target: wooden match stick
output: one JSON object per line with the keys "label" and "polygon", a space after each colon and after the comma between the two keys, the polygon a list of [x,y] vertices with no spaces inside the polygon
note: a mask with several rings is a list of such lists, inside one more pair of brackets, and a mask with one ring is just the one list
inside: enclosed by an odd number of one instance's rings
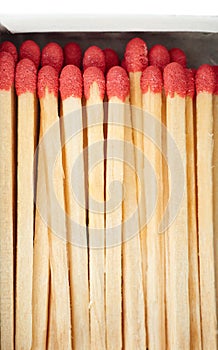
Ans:
{"label": "wooden match stick", "polygon": [[202,347],[201,340],[200,307],[199,275],[198,266],[198,245],[197,218],[196,195],[196,171],[195,164],[196,166],[195,145],[195,135],[194,124],[195,122],[193,101],[195,94],[195,90],[194,75],[192,69],[186,69],[187,85],[186,108],[186,138],[187,160],[187,185],[188,207],[188,226],[189,234],[188,238],[189,242],[189,294],[190,316],[190,343],[191,349],[199,349]]}
{"label": "wooden match stick", "polygon": [[[129,80],[126,72],[122,67],[115,66],[108,71],[107,78],[108,114],[107,152],[106,185],[106,235],[105,239],[106,243],[106,323],[107,345],[107,349],[122,349],[122,292],[121,288],[122,284],[122,210],[123,193],[122,189],[123,181],[124,159],[124,132],[125,110],[125,102],[129,102]],[[110,187],[114,181],[118,181],[122,184],[120,191],[110,194]],[[116,203],[115,209],[112,203],[114,194],[115,196],[114,200]]]}
{"label": "wooden match stick", "polygon": [[198,203],[198,229],[199,251],[200,275],[200,289],[201,311],[202,343],[204,349],[217,349],[217,330],[216,307],[215,293],[214,240],[213,207],[213,171],[212,167],[213,157],[213,93],[215,86],[215,74],[212,67],[208,65],[202,65],[198,70],[196,74],[196,94],[197,92],[196,103],[197,133],[197,173]]}
{"label": "wooden match stick", "polygon": [[[39,151],[37,162],[37,173],[36,196],[35,222],[33,256],[33,282],[32,305],[32,350],[45,349],[47,345],[48,325],[49,294],[50,290],[50,277],[49,254],[49,244],[48,225],[49,215],[47,206],[45,204],[43,216],[38,205],[42,199],[47,205],[48,201],[46,194],[42,191],[41,181],[47,181],[46,155]],[[42,118],[40,122],[39,139],[39,144],[43,140],[49,127],[47,119],[46,117],[44,121]],[[45,185],[47,192],[48,190],[47,185]]]}
{"label": "wooden match stick", "polygon": [[[53,174],[53,178],[45,178],[47,189],[47,194],[49,206],[48,211],[50,219],[47,224],[48,225],[49,247],[51,276],[49,332],[48,337],[48,349],[60,348],[71,349],[71,327],[70,304],[69,290],[68,267],[67,250],[65,220],[61,218],[65,207],[64,202],[64,194],[63,179],[62,160],[60,156],[56,161],[56,165],[52,164],[54,166]],[[45,131],[48,131],[52,124],[56,122],[57,128],[59,127],[58,108],[58,73],[52,66],[45,66],[39,71],[38,78],[38,94],[40,102],[40,119]],[[53,150],[58,148],[61,152],[61,142],[58,134],[56,139],[51,139],[49,143],[49,149],[44,149],[46,162],[48,167]],[[54,206],[51,196],[53,187],[62,211],[58,211]]]}
{"label": "wooden match stick", "polygon": [[17,160],[17,228],[16,271],[16,340],[15,338],[16,348],[31,348],[32,342],[32,290],[33,268],[33,246],[34,224],[34,156],[37,134],[37,113],[36,88],[37,72],[34,63],[28,59],[22,59],[17,65],[16,69],[15,82],[16,91],[18,98],[18,110],[17,114],[18,122],[18,130],[17,147],[18,151]]}
{"label": "wooden match stick", "polygon": [[214,139],[213,162],[213,167],[214,165],[213,172],[213,205],[214,205],[213,209],[214,231],[214,238],[215,266],[215,270],[216,298],[216,308],[217,320],[218,318],[218,219],[217,215],[218,209],[218,66],[213,66],[214,72],[215,72],[216,82],[213,99],[213,111],[214,129],[213,134],[214,132]]}
{"label": "wooden match stick", "polygon": [[[50,278],[49,259],[49,249],[48,228],[44,217],[43,219],[36,205],[35,218],[34,247],[33,250],[33,282],[32,305],[32,350],[42,349],[46,349],[47,344],[48,322],[48,315],[49,283]],[[42,166],[43,158],[41,157],[38,162],[38,172],[39,176],[45,177],[44,171],[42,174]],[[40,191],[40,187],[41,186],[37,185],[36,199],[43,195]],[[40,141],[45,133],[42,126],[40,126]],[[45,213],[46,217],[49,214]]]}
{"label": "wooden match stick", "polygon": [[[105,317],[105,300],[104,295],[105,291],[104,276],[105,268],[104,247],[105,243],[104,230],[104,148],[103,123],[104,117],[103,102],[105,90],[105,80],[102,71],[96,67],[90,67],[85,70],[83,77],[84,79],[84,92],[86,100],[87,113],[88,141],[88,197],[89,207],[88,217],[89,239],[89,267],[90,289],[90,321],[91,343],[91,349],[106,349],[105,338],[106,340]],[[98,201],[99,206],[96,209],[92,204],[93,200]],[[98,152],[91,149],[96,142]],[[96,159],[97,164],[94,164]]]}
{"label": "wooden match stick", "polygon": [[142,266],[143,280],[144,298],[146,299],[146,260],[146,229],[145,225],[146,221],[145,195],[144,194],[145,190],[144,177],[139,175],[143,174],[144,166],[143,150],[144,148],[143,125],[142,102],[142,96],[140,86],[140,80],[142,72],[148,65],[147,50],[147,45],[141,38],[134,38],[128,42],[125,51],[125,61],[127,70],[129,74],[130,84],[130,93],[131,113],[133,132],[133,139],[135,151],[135,161],[136,171],[141,179],[141,183],[139,182],[137,176],[137,199],[139,207],[139,214],[140,234],[141,246]]}
{"label": "wooden match stick", "polygon": [[15,165],[15,111],[14,84],[14,69],[15,65],[14,60],[11,54],[4,51],[0,53],[0,140],[1,144],[0,149],[0,191],[1,195],[0,214],[0,308],[1,320],[0,327],[1,331],[0,344],[0,349],[14,349],[14,251],[15,229],[14,223],[15,213],[15,178],[16,174]]}
{"label": "wooden match stick", "polygon": [[[145,113],[144,122],[147,118],[147,133],[152,132],[152,136],[154,141],[145,139],[144,148],[145,155],[153,167],[155,173],[157,184],[157,198],[155,198],[155,191],[151,192],[154,186],[153,179],[147,179],[146,186],[149,186],[151,195],[146,200],[146,208],[157,200],[154,214],[147,224],[147,312],[148,340],[148,349],[166,349],[165,312],[165,273],[164,234],[159,234],[159,226],[162,218],[163,210],[163,193],[162,160],[161,149],[158,150],[158,145],[161,146],[162,128],[161,118],[162,106],[162,74],[158,67],[150,66],[143,71],[141,78],[142,102]],[[150,114],[154,119],[152,127],[148,118]]]}
{"label": "wooden match stick", "polygon": [[32,40],[25,40],[21,45],[19,51],[19,58],[20,60],[26,58],[30,59],[35,65],[37,69],[38,69],[40,62],[41,55],[40,48],[36,42]]}
{"label": "wooden match stick", "polygon": [[[62,106],[62,110],[63,120],[62,118],[64,153],[63,151],[64,162],[65,184],[65,196],[66,214],[70,217],[67,221],[67,233],[69,244],[68,243],[70,271],[71,312],[72,316],[72,338],[73,348],[78,349],[90,349],[89,319],[89,293],[88,270],[88,245],[86,233],[86,226],[85,185],[85,181],[83,184],[83,190],[80,194],[80,203],[76,200],[73,193],[78,186],[84,176],[84,162],[80,163],[82,168],[75,167],[74,164],[83,153],[83,131],[82,108],[81,102],[82,94],[82,76],[79,68],[73,65],[68,65],[63,68],[60,77],[60,90]],[[76,118],[77,129],[81,132],[75,136],[74,115]],[[78,223],[78,228],[76,232],[72,222]],[[71,140],[66,138],[70,136],[74,135]]]}
{"label": "wooden match stick", "polygon": [[123,211],[123,259],[122,263],[123,279],[123,347],[128,350],[135,349],[146,349],[145,303],[143,285],[142,258],[140,239],[140,229],[137,196],[137,188],[135,168],[135,159],[132,133],[131,114],[130,106],[126,100],[125,109],[125,126],[124,135],[125,139],[124,146],[124,188]]}
{"label": "wooden match stick", "polygon": [[[186,77],[184,68],[175,61],[166,66],[164,70],[164,85],[166,96],[166,114],[168,134],[167,137],[167,147],[168,165],[174,166],[174,170],[180,167],[174,156],[175,149],[170,144],[170,137],[173,137],[181,157],[181,160],[184,171],[184,188],[178,188],[178,190],[184,191],[183,197],[179,205],[178,212],[175,218],[171,217],[174,213],[176,203],[171,204],[169,208],[169,216],[170,220],[175,219],[170,224],[167,233],[167,241],[168,269],[167,283],[166,287],[167,291],[167,316],[168,338],[167,342],[170,349],[190,349],[190,326],[189,303],[189,292],[188,288],[189,276],[188,266],[189,262],[188,257],[188,222],[187,199],[186,161],[186,135],[185,112],[186,82]],[[175,186],[170,180],[170,172],[168,172],[169,176],[169,189]],[[172,182],[176,179],[171,179]]]}

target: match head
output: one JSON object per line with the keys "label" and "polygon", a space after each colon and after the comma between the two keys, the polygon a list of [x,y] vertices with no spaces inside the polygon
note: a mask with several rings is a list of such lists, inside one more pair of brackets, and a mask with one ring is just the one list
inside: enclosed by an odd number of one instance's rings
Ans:
{"label": "match head", "polygon": [[8,52],[6,52],[2,51],[1,53],[0,51],[0,90],[4,90],[9,91],[11,88],[14,82],[14,74],[15,64],[13,56]]}
{"label": "match head", "polygon": [[129,95],[130,89],[130,85],[128,76],[126,72],[122,67],[118,66],[114,66],[108,71],[107,76],[106,88],[109,101],[112,97],[116,97],[119,98],[124,103],[126,99]]}
{"label": "match head", "polygon": [[19,56],[20,60],[26,58],[27,58],[33,61],[37,69],[38,69],[40,62],[40,54],[41,56],[40,48],[36,42],[32,40],[26,40],[21,44],[19,52]]}
{"label": "match head", "polygon": [[181,97],[185,98],[187,90],[187,85],[186,74],[185,70],[180,64],[176,62],[172,62],[165,67],[163,75],[164,77],[164,84],[165,92],[167,96],[174,97],[175,94],[177,94]]}
{"label": "match head", "polygon": [[216,78],[215,73],[213,67],[207,64],[202,64],[198,69],[196,73],[195,79],[196,87],[196,93],[198,94],[204,92],[211,94],[214,92],[216,83]]}
{"label": "match head", "polygon": [[124,57],[121,61],[121,67],[127,71],[126,62],[125,63],[125,59]]}
{"label": "match head", "polygon": [[96,83],[98,86],[99,91],[99,95],[102,100],[103,101],[105,93],[105,79],[102,70],[96,67],[88,67],[84,72],[83,76],[84,84],[84,94],[86,99],[89,99],[90,95],[90,89],[93,83]]}
{"label": "match head", "polygon": [[73,42],[70,42],[66,44],[63,49],[64,53],[64,65],[74,65],[80,68],[81,67],[82,57],[82,52],[81,48],[77,43]]}
{"label": "match head", "polygon": [[105,48],[103,51],[105,55],[106,69],[106,74],[109,70],[109,69],[113,67],[114,66],[119,66],[119,62],[120,63],[118,55],[113,49],[109,48]]}
{"label": "match head", "polygon": [[162,92],[163,82],[161,70],[156,66],[149,66],[143,71],[140,82],[141,89],[143,94],[147,92],[149,88],[151,92],[156,93],[160,93]]}
{"label": "match head", "polygon": [[213,65],[213,69],[215,74],[216,82],[214,92],[215,95],[218,95],[218,65],[214,66]]}
{"label": "match head", "polygon": [[16,91],[18,96],[22,94],[27,92],[34,93],[36,92],[37,72],[36,66],[35,66],[34,62],[27,58],[23,58],[25,59],[20,60],[17,65],[16,67],[15,78],[15,85]]}
{"label": "match head", "polygon": [[168,51],[165,46],[161,45],[154,45],[149,51],[148,55],[149,65],[153,66],[157,66],[159,68],[163,71],[166,65],[170,63],[170,55]]}
{"label": "match head", "polygon": [[73,65],[67,65],[62,69],[59,81],[60,81],[60,91],[61,99],[64,100],[68,98],[69,97],[82,98],[82,75],[80,70],[77,66]]}
{"label": "match head", "polygon": [[56,69],[56,70],[58,73],[59,74],[62,68],[64,59],[63,50],[60,45],[54,42],[50,42],[42,49],[41,62],[41,66],[49,65]]}
{"label": "match head", "polygon": [[148,60],[147,56],[148,52],[146,43],[141,39],[139,38],[135,38],[131,40],[130,40],[127,45],[125,51],[125,56],[124,54],[126,66],[128,72],[142,72],[148,65]]}
{"label": "match head", "polygon": [[92,67],[96,67],[100,69],[104,74],[105,72],[106,64],[105,59],[105,55],[103,51],[99,47],[95,46],[91,46],[85,51],[83,59],[83,66],[84,72],[87,68]]}
{"label": "match head", "polygon": [[195,92],[195,77],[194,77],[195,75],[193,69],[189,69],[187,67],[185,70],[187,82],[187,96],[192,97],[190,98],[194,98]]}
{"label": "match head", "polygon": [[15,62],[16,64],[18,60],[18,55],[16,46],[11,42],[9,41],[5,41],[0,44],[0,52],[3,51],[7,52],[11,54]]}
{"label": "match head", "polygon": [[172,62],[176,62],[183,66],[185,68],[187,64],[187,61],[186,56],[184,52],[184,51],[179,48],[171,48],[173,49],[169,50],[170,57],[170,61]]}
{"label": "match head", "polygon": [[58,82],[59,84],[58,77],[58,73],[56,69],[51,66],[47,65],[48,66],[44,66],[39,70],[38,75],[38,79],[37,86],[38,96],[40,99],[45,97],[46,89],[49,94],[53,94],[56,98],[58,95]]}

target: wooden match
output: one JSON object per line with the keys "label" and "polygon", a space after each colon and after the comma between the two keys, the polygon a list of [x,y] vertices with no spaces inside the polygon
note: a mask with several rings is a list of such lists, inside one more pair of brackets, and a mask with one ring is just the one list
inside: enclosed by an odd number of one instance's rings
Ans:
{"label": "wooden match", "polygon": [[[144,150],[145,156],[149,161],[153,167],[155,173],[157,184],[157,193],[155,199],[154,179],[147,179],[145,186],[150,188],[149,192],[150,194],[149,198],[145,198],[146,202],[146,208],[157,200],[152,218],[148,218],[147,229],[147,316],[148,338],[148,347],[152,349],[164,349],[166,342],[165,315],[165,273],[164,234],[159,234],[159,227],[161,222],[163,211],[163,200],[162,155],[161,156],[162,149],[158,149],[158,146],[161,147],[162,129],[161,117],[162,107],[162,88],[163,84],[161,70],[156,66],[148,66],[143,72],[141,78],[142,101],[143,111],[145,112],[144,119],[145,125],[143,130],[147,130],[148,137],[144,140]],[[150,115],[155,120],[149,122]],[[149,136],[153,136],[153,141],[148,139]],[[152,130],[152,135],[149,134],[149,130]],[[157,332],[159,335],[157,338]]]}
{"label": "wooden match", "polygon": [[[174,189],[184,191],[182,199],[178,209],[179,210],[175,218],[170,216],[174,211],[174,202],[169,208],[169,218],[174,221],[171,222],[166,234],[167,236],[167,254],[169,258],[168,275],[166,288],[167,294],[167,325],[168,343],[170,348],[186,349],[190,347],[190,323],[189,300],[189,273],[188,268],[189,264],[188,255],[188,222],[187,201],[186,154],[186,135],[185,112],[185,100],[187,88],[185,71],[180,64],[173,62],[166,66],[164,70],[164,87],[166,95],[166,104],[167,136],[167,150],[168,164],[172,164],[179,169],[179,165],[174,158],[175,150],[170,147],[170,134],[173,138],[180,155],[184,173],[184,188],[180,188]],[[170,172],[168,172],[169,190],[172,185],[170,177]]]}
{"label": "wooden match", "polygon": [[[106,192],[106,235],[105,239],[106,249],[106,310],[107,348],[111,348],[122,349],[122,258],[122,226],[123,212],[122,214],[123,201],[124,159],[124,133],[125,111],[125,103],[129,101],[129,80],[127,74],[123,68],[115,66],[109,70],[107,77],[107,84],[106,84],[108,100],[108,119],[107,142]],[[110,194],[110,187],[114,181],[119,181],[121,186],[119,193]],[[119,203],[117,207],[113,208],[112,199]],[[119,154],[120,159],[116,159],[117,151]],[[116,147],[112,142],[119,142]],[[116,194],[116,198],[111,197]],[[112,208],[109,206],[111,202]]]}
{"label": "wooden match", "polygon": [[[68,65],[63,68],[60,77],[60,89],[62,108],[62,114],[63,142],[64,146],[63,153],[63,160],[65,179],[65,196],[66,214],[69,218],[67,225],[68,251],[70,274],[71,313],[72,327],[72,344],[74,348],[78,348],[90,349],[89,314],[89,292],[88,269],[88,242],[86,234],[86,215],[85,182],[82,183],[83,189],[80,194],[80,202],[78,203],[73,192],[79,185],[81,181],[81,173],[84,181],[84,170],[85,172],[84,161],[81,163],[81,167],[75,167],[75,163],[79,157],[83,157],[83,131],[82,108],[81,102],[83,82],[81,72],[78,67],[72,65]],[[76,134],[74,125],[75,121],[80,131],[79,134]],[[79,228],[75,232],[74,223],[75,221]],[[73,137],[67,141],[67,135]]]}
{"label": "wooden match", "polygon": [[199,251],[200,279],[200,289],[202,340],[202,344],[203,348],[217,349],[217,337],[216,300],[215,294],[214,239],[213,208],[213,122],[213,92],[215,88],[215,74],[212,67],[208,65],[202,65],[198,70],[196,74],[196,94],[197,92],[196,103],[197,133],[197,181],[198,191],[197,195],[198,207],[198,229]]}
{"label": "wooden match", "polygon": [[[84,72],[83,78],[84,80],[84,93],[86,101],[88,148],[88,218],[89,255],[90,311],[90,324],[91,348],[96,349],[106,349],[105,341],[106,337],[105,312],[105,298],[104,294],[105,286],[105,255],[104,248],[105,244],[104,225],[104,144],[103,125],[104,115],[103,102],[105,91],[105,79],[102,71],[98,67],[89,66]],[[98,154],[90,150],[94,144],[98,144]],[[98,206],[96,209],[92,206],[93,201],[98,201]],[[94,52],[97,50],[94,47]],[[94,164],[96,159],[97,164]]]}
{"label": "wooden match", "polygon": [[35,148],[37,137],[37,110],[36,89],[37,71],[33,62],[27,58],[25,58],[18,62],[16,69],[15,82],[16,91],[18,98],[18,110],[17,115],[18,119],[17,156],[17,232],[16,285],[16,348],[31,348],[32,342],[32,291],[33,269],[33,247],[34,225],[34,166]]}
{"label": "wooden match", "polygon": [[0,294],[1,334],[0,347],[3,349],[14,349],[14,282],[15,278],[14,263],[15,231],[15,185],[16,177],[15,154],[15,135],[16,131],[15,122],[15,104],[14,81],[14,73],[15,63],[12,55],[8,52],[2,51],[0,54],[0,136],[1,143],[0,152],[0,187],[1,195],[0,218],[0,277]]}

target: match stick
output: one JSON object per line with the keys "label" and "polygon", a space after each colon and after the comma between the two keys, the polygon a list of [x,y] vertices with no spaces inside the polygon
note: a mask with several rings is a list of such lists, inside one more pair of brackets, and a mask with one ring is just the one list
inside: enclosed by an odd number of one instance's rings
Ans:
{"label": "match stick", "polygon": [[37,76],[36,66],[30,59],[23,59],[17,64],[15,78],[15,85],[18,98],[18,110],[17,114],[18,122],[17,155],[17,238],[16,261],[16,340],[15,338],[16,348],[31,348],[32,342],[32,298],[33,246],[34,224],[34,156],[36,140],[37,122],[36,84]]}
{"label": "match stick", "polygon": [[41,55],[40,48],[36,42],[32,40],[25,40],[21,45],[19,51],[19,58],[20,60],[26,58],[27,58],[34,62],[35,65],[37,69],[38,69],[40,62],[40,57]]}
{"label": "match stick", "polygon": [[[124,153],[124,133],[125,111],[125,102],[129,103],[129,80],[126,72],[122,67],[115,66],[109,70],[107,77],[107,84],[106,84],[108,100],[108,122],[107,145],[106,196],[106,235],[105,239],[106,243],[106,333],[107,349],[122,349],[122,292],[121,288],[122,284],[122,212],[123,193]],[[111,193],[110,188],[114,181],[119,181],[121,185],[120,191]],[[113,207],[113,199],[116,203],[116,207]]]}
{"label": "match stick", "polygon": [[186,138],[187,160],[187,185],[188,207],[188,226],[189,234],[188,238],[189,242],[189,294],[190,316],[190,343],[191,349],[199,349],[202,347],[201,340],[200,307],[199,275],[198,266],[198,243],[197,220],[196,193],[196,171],[195,164],[196,166],[195,145],[195,133],[194,124],[195,122],[193,100],[195,96],[195,88],[194,75],[192,69],[186,69],[187,85],[186,108]]}
{"label": "match stick", "polygon": [[146,221],[145,194],[145,190],[144,177],[142,176],[144,169],[144,164],[143,151],[144,147],[143,126],[142,101],[142,96],[140,86],[140,80],[143,70],[148,66],[147,49],[147,45],[141,38],[134,38],[128,42],[125,51],[125,61],[127,70],[129,74],[130,84],[130,92],[131,114],[133,133],[133,139],[135,151],[135,160],[136,172],[142,180],[140,184],[137,176],[137,199],[139,207],[140,241],[141,239],[142,269],[143,279],[144,297],[146,301],[146,229],[145,225]]}
{"label": "match stick", "polygon": [[[32,350],[45,349],[47,345],[48,323],[49,293],[50,274],[49,259],[49,246],[48,225],[49,215],[48,208],[44,208],[45,212],[43,217],[40,209],[37,204],[44,200],[47,206],[48,199],[42,188],[44,187],[40,185],[40,181],[47,182],[46,155],[41,153],[38,155],[37,166],[36,202],[35,217],[34,245],[33,247],[33,282],[32,305]],[[39,138],[39,143],[41,143],[46,134],[48,127],[48,121],[41,119],[40,123]],[[52,81],[51,79],[50,91],[55,91],[56,87],[52,85]],[[46,184],[46,191],[48,191],[47,186]]]}
{"label": "match stick", "polygon": [[0,52],[3,51],[7,52],[11,54],[14,60],[15,64],[17,63],[18,59],[18,55],[16,46],[11,42],[9,41],[5,41],[0,44]]}
{"label": "match stick", "polygon": [[109,48],[105,48],[103,51],[105,56],[105,61],[106,65],[105,72],[107,73],[111,67],[112,68],[114,66],[119,66],[120,61],[119,60],[118,54],[113,49]]}
{"label": "match stick", "polygon": [[91,46],[85,51],[83,59],[83,68],[84,72],[88,67],[96,67],[100,69],[104,74],[105,72],[106,65],[105,60],[105,55],[104,53],[99,47],[95,46]]}
{"label": "match stick", "polygon": [[175,151],[170,144],[170,137],[173,137],[181,157],[181,161],[184,169],[184,188],[175,188],[175,184],[170,181],[170,172],[168,172],[169,176],[169,189],[179,190],[184,191],[183,197],[179,206],[179,210],[175,218],[170,216],[174,215],[174,202],[169,208],[169,220],[174,219],[166,233],[167,239],[166,253],[168,257],[168,272],[166,289],[167,301],[167,315],[168,347],[174,349],[190,349],[190,324],[189,301],[189,292],[188,288],[189,276],[188,266],[189,262],[188,251],[188,222],[187,199],[186,158],[186,133],[185,114],[186,80],[185,70],[180,64],[173,62],[166,66],[164,70],[164,85],[166,96],[166,116],[168,133],[167,138],[167,151],[168,165],[174,166],[174,170],[181,167],[174,157]]}
{"label": "match stick", "polygon": [[42,48],[41,59],[41,65],[42,67],[46,65],[52,66],[52,67],[56,69],[59,74],[61,70],[62,69],[64,57],[63,50],[60,45],[54,42],[51,42],[44,46],[43,50]]}
{"label": "match stick", "polygon": [[15,179],[16,175],[15,164],[15,110],[14,83],[14,69],[15,65],[14,60],[11,54],[3,51],[0,54],[0,140],[1,144],[0,149],[0,190],[1,195],[0,214],[0,299],[0,308],[1,320],[0,327],[1,331],[0,344],[0,349],[14,349],[14,250],[15,228],[14,224],[15,212]]}
{"label": "match stick", "polygon": [[170,61],[172,62],[176,62],[183,66],[185,68],[186,68],[187,62],[186,56],[184,52],[184,51],[179,48],[173,48],[169,50],[170,57]]}
{"label": "match stick", "polygon": [[[75,163],[83,153],[83,131],[82,108],[81,102],[82,94],[82,76],[79,68],[73,65],[68,65],[63,68],[60,77],[60,90],[63,116],[62,123],[64,135],[63,142],[65,146],[63,151],[64,161],[65,185],[65,197],[66,213],[69,218],[67,221],[67,234],[69,243],[68,246],[70,270],[71,313],[72,315],[72,336],[73,348],[78,349],[90,349],[89,321],[89,294],[88,271],[88,245],[86,233],[86,229],[85,182],[83,182],[80,194],[79,203],[75,198],[73,193],[84,177],[84,162],[80,163],[81,167],[75,167]],[[80,130],[79,134],[75,135],[76,127]],[[75,232],[74,222],[79,226]],[[73,135],[72,140],[67,140],[67,134],[68,138]],[[75,122],[74,117],[77,117]],[[76,121],[76,126],[74,124]]]}
{"label": "match stick", "polygon": [[63,49],[64,55],[64,65],[74,65],[80,68],[81,67],[82,59],[82,52],[81,48],[77,43],[73,42],[70,42],[66,44]]}
{"label": "match stick", "polygon": [[[48,223],[49,249],[51,274],[50,299],[50,317],[49,322],[48,349],[61,348],[67,349],[71,348],[71,327],[70,304],[69,290],[68,269],[66,233],[65,221],[61,219],[61,215],[65,208],[64,201],[63,174],[62,165],[62,159],[60,156],[56,161],[56,165],[50,164],[50,165],[55,166],[53,172],[53,178],[39,179],[46,182],[49,207],[48,207],[50,219]],[[57,128],[59,127],[58,106],[58,73],[52,66],[43,66],[39,72],[38,77],[38,94],[40,102],[40,120],[45,132],[56,122]],[[45,149],[45,160],[49,166],[50,159],[53,150],[58,148],[61,152],[61,146],[60,135],[58,134],[56,139],[50,139],[49,149]],[[55,208],[51,196],[53,187],[59,203],[60,203],[61,211]]]}
{"label": "match stick", "polygon": [[214,140],[213,163],[213,197],[214,195],[213,203],[214,207],[213,211],[214,227],[214,231],[215,265],[215,269],[216,297],[216,301],[217,319],[218,317],[218,219],[217,215],[218,209],[218,66],[213,66],[214,72],[215,72],[216,82],[213,99],[213,108],[214,130]]}
{"label": "match stick", "polygon": [[[34,247],[33,252],[33,283],[32,306],[32,350],[42,349],[46,349],[47,344],[48,320],[48,306],[49,284],[50,273],[49,264],[49,251],[48,228],[46,223],[43,219],[37,207],[36,206],[35,217]],[[42,166],[42,157],[38,162],[38,174],[44,175],[40,170]],[[40,186],[37,186],[37,191],[36,198],[38,199],[42,194],[40,191]],[[44,132],[40,126],[40,139],[42,139]]]}
{"label": "match stick", "polygon": [[[105,317],[105,303],[104,292],[105,288],[104,279],[104,271],[105,267],[104,252],[105,239],[104,234],[104,146],[103,125],[104,115],[103,102],[105,90],[105,81],[103,73],[98,67],[90,67],[85,70],[83,77],[84,79],[84,92],[86,100],[87,113],[88,141],[88,198],[89,208],[88,216],[89,244],[89,267],[90,289],[90,319],[91,349],[106,349],[105,338],[106,340]],[[93,151],[92,148],[96,143],[98,151]],[[97,201],[98,207],[93,206],[93,201]]]}
{"label": "match stick", "polygon": [[213,119],[213,93],[215,86],[215,74],[212,67],[205,64],[198,69],[195,77],[196,81],[196,94],[197,92],[196,103],[197,133],[197,168],[198,208],[198,229],[199,251],[200,275],[200,290],[201,310],[202,344],[205,349],[217,349],[217,328],[215,290],[214,243],[213,205]]}
{"label": "match stick", "polygon": [[135,168],[135,158],[132,132],[131,113],[129,102],[128,104],[126,100],[125,121],[125,129],[124,134],[125,138],[124,147],[124,189],[123,212],[123,263],[122,261],[123,279],[123,348],[128,350],[135,349],[146,349],[146,336],[145,313],[145,303],[143,285],[142,256],[140,238],[139,210],[137,200],[137,188]]}
{"label": "match stick", "polygon": [[[146,178],[146,184],[150,189],[150,197],[145,199],[147,209],[151,203],[156,203],[155,211],[152,217],[147,224],[147,308],[148,344],[149,349],[166,349],[165,311],[165,273],[164,234],[159,234],[159,227],[163,213],[163,193],[162,160],[161,149],[156,148],[161,146],[162,128],[161,118],[162,106],[162,88],[163,84],[161,70],[155,66],[149,66],[143,71],[141,78],[142,102],[145,113],[144,120],[148,119],[147,123],[144,127],[147,132],[156,141],[145,139],[144,148],[145,155],[153,167],[155,173],[157,184],[157,198],[155,198],[154,186],[153,179]],[[149,114],[155,119],[150,126]]]}
{"label": "match stick", "polygon": [[148,57],[149,65],[155,66],[159,68],[162,72],[166,65],[170,63],[170,55],[168,51],[165,46],[157,44],[158,45],[155,45],[150,49],[148,53]]}

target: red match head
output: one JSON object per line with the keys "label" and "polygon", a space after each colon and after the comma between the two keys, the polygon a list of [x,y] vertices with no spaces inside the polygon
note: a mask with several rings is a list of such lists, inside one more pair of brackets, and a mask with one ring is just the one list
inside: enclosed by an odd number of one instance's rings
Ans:
{"label": "red match head", "polygon": [[65,45],[63,50],[64,52],[64,65],[74,65],[80,68],[81,67],[82,57],[82,52],[81,48],[78,44],[74,42],[70,42]]}
{"label": "red match head", "polygon": [[61,46],[54,42],[50,42],[42,49],[41,62],[41,64],[42,66],[49,65],[56,69],[58,73],[59,74],[63,65],[63,61],[64,57],[63,54],[63,50],[61,47]]}
{"label": "red match head", "polygon": [[179,48],[171,48],[173,49],[169,50],[170,57],[170,61],[172,62],[176,62],[183,66],[185,68],[187,64],[187,61],[186,56],[184,52],[184,51]]}
{"label": "red match head", "polygon": [[194,98],[195,92],[195,82],[194,73],[193,69],[190,69],[186,68],[185,70],[187,82],[187,96],[192,97],[190,98]]}
{"label": "red match head", "polygon": [[96,83],[98,85],[100,98],[103,100],[104,99],[105,91],[105,79],[102,70],[96,67],[90,67],[85,70],[83,75],[84,85],[84,94],[86,99],[89,99],[90,95],[90,87],[91,87],[93,83]]}
{"label": "red match head", "polygon": [[127,71],[126,62],[125,63],[125,59],[124,57],[121,61],[121,67]]}
{"label": "red match head", "polygon": [[143,95],[145,93],[150,89],[151,92],[156,93],[160,93],[162,92],[163,82],[161,70],[156,66],[149,66],[144,70],[142,74],[140,84]]}
{"label": "red match head", "polygon": [[100,47],[95,46],[91,46],[85,51],[83,59],[83,66],[84,72],[87,68],[92,67],[96,67],[100,69],[104,74],[106,66],[104,51],[99,48]]}
{"label": "red match head", "polygon": [[146,68],[148,64],[148,60],[147,55],[148,54],[147,47],[146,43],[141,39],[139,38],[134,38],[128,42],[125,52],[125,59],[126,67],[128,72],[141,72]]}
{"label": "red match head", "polygon": [[12,42],[8,41],[5,41],[0,44],[0,51],[4,51],[9,53],[13,56],[15,63],[17,63],[18,57],[17,49],[16,47]]}
{"label": "red match head", "polygon": [[103,50],[103,51],[105,55],[106,69],[106,74],[109,70],[109,69],[113,67],[114,66],[119,66],[119,58],[117,54],[114,50],[110,48],[107,48]]}
{"label": "red match head", "polygon": [[164,86],[166,95],[168,95],[173,98],[175,93],[184,98],[186,96],[187,88],[187,83],[185,70],[180,64],[176,62],[172,62],[165,67],[164,72]]}
{"label": "red match head", "polygon": [[218,65],[214,66],[213,65],[213,69],[215,74],[216,82],[214,92],[215,95],[218,95]]}
{"label": "red match head", "polygon": [[21,44],[19,52],[19,56],[20,60],[24,58],[27,58],[33,61],[37,69],[38,69],[40,62],[40,54],[41,56],[40,48],[36,42],[32,40],[26,40]]}
{"label": "red match head", "polygon": [[6,52],[2,51],[1,53],[0,51],[0,90],[4,90],[9,91],[12,86],[14,82],[14,72],[15,64],[13,56],[8,52]]}
{"label": "red match head", "polygon": [[170,55],[168,51],[165,46],[161,45],[154,45],[150,50],[148,54],[149,65],[156,66],[162,70],[162,72],[166,65],[170,63]]}
{"label": "red match head", "polygon": [[64,100],[68,98],[69,97],[82,98],[82,75],[80,70],[77,66],[73,65],[67,65],[62,69],[59,81],[60,81],[60,91],[61,99]]}
{"label": "red match head", "polygon": [[57,97],[58,95],[58,82],[59,84],[58,77],[58,73],[56,69],[51,66],[47,66],[44,66],[39,70],[38,75],[37,89],[38,91],[38,97],[41,98],[45,97],[46,89],[48,93],[53,94]]}
{"label": "red match head", "polygon": [[204,92],[211,94],[214,92],[216,83],[216,78],[215,73],[213,67],[207,64],[202,64],[198,69],[195,76],[196,89],[196,93],[198,94]]}
{"label": "red match head", "polygon": [[118,66],[114,66],[108,71],[107,75],[107,79],[106,86],[108,98],[110,101],[110,98],[115,97],[116,97],[125,102],[126,98],[129,96],[130,88],[129,80],[128,76],[126,72],[123,68]]}
{"label": "red match head", "polygon": [[35,93],[36,91],[37,74],[37,70],[35,65],[34,62],[27,58],[23,58],[25,59],[20,60],[17,65],[16,67],[15,78],[15,85],[16,91],[18,96],[24,93],[28,92]]}

